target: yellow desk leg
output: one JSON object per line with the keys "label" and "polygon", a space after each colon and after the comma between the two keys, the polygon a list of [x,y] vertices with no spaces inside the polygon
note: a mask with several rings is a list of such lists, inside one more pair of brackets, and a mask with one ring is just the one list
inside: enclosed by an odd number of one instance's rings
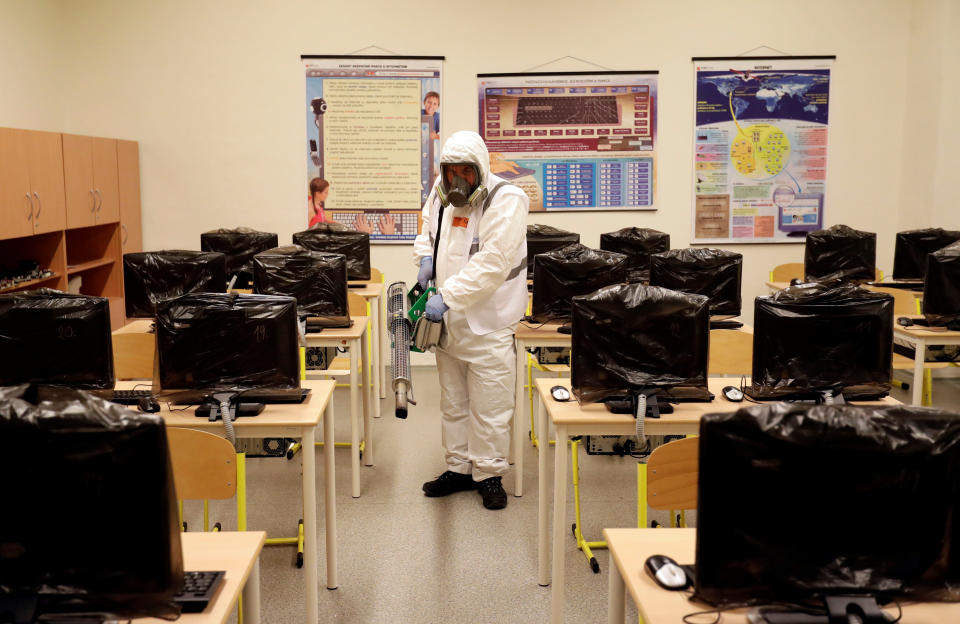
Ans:
{"label": "yellow desk leg", "polygon": [[647,468],[646,464],[642,462],[638,462],[637,475],[637,490],[638,494],[637,499],[637,508],[638,528],[644,528],[648,526],[647,521]]}

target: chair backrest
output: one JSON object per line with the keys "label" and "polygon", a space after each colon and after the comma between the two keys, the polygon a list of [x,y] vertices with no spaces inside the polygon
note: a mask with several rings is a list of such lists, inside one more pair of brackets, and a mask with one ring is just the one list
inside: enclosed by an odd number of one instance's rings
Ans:
{"label": "chair backrest", "polygon": [[371,267],[370,272],[370,281],[375,283],[380,281],[380,283],[384,282],[384,277],[381,271],[375,267]]}
{"label": "chair backrest", "polygon": [[696,509],[697,503],[698,467],[698,437],[693,437],[670,442],[657,448],[649,455],[647,463],[647,499],[650,508],[660,510]]}
{"label": "chair backrest", "polygon": [[218,500],[232,498],[236,492],[237,478],[236,451],[231,443],[224,438],[204,431],[172,427],[167,429],[168,442],[173,469],[177,499],[184,500],[213,499]]}
{"label": "chair backrest", "polygon": [[725,329],[710,330],[710,337],[708,371],[708,375],[750,375],[752,371],[752,357],[753,335],[745,331]]}
{"label": "chair backrest", "polygon": [[124,332],[112,334],[112,341],[115,375],[117,379],[152,379],[155,355],[155,334],[140,332]]}
{"label": "chair backrest", "polygon": [[788,282],[795,278],[804,279],[804,267],[803,263],[786,263],[774,267],[770,272],[770,282]]}
{"label": "chair backrest", "polygon": [[894,313],[896,316],[903,315],[914,315],[919,313],[918,306],[918,299],[912,291],[898,288],[888,288],[877,286],[871,286],[867,288],[877,292],[888,294],[894,297]]}
{"label": "chair backrest", "polygon": [[367,304],[365,298],[358,294],[353,292],[348,292],[348,308],[350,316],[367,316]]}

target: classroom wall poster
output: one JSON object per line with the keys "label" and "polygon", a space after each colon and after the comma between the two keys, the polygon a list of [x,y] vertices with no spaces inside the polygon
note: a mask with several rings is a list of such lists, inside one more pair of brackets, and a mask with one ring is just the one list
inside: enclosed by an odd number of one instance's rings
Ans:
{"label": "classroom wall poster", "polygon": [[304,188],[307,199],[307,224],[316,219],[308,191],[310,180],[318,177],[330,182],[329,193],[323,206],[326,219],[370,234],[371,243],[410,243],[420,231],[420,210],[439,171],[439,147],[442,94],[442,57],[350,56],[302,56],[306,75],[306,138],[307,180]]}
{"label": "classroom wall poster", "polygon": [[657,71],[582,72],[478,74],[479,130],[490,152],[492,172],[521,187],[530,196],[530,211],[641,210],[654,209],[656,165]]}
{"label": "classroom wall poster", "polygon": [[826,192],[830,71],[835,57],[763,57],[693,58],[695,76],[694,191],[692,237],[693,243],[746,243],[803,242],[807,232],[823,228]]}

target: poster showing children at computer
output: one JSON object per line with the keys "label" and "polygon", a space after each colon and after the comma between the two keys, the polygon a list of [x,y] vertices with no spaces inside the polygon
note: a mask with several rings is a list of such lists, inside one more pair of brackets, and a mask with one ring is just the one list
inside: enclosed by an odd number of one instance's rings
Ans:
{"label": "poster showing children at computer", "polygon": [[495,74],[478,74],[479,130],[491,154],[491,171],[522,188],[530,196],[530,211],[647,210],[655,208],[657,93],[657,72],[633,72],[586,72]]}
{"label": "poster showing children at computer", "polygon": [[306,78],[306,140],[307,178],[304,184],[308,224],[320,222],[338,223],[369,234],[372,243],[410,243],[420,231],[420,210],[439,171],[443,57],[326,56],[303,56]]}
{"label": "poster showing children at computer", "polygon": [[806,233],[823,228],[827,169],[829,92],[832,57],[801,57],[751,58],[693,58],[695,73],[695,110],[692,241],[698,243],[804,242]]}

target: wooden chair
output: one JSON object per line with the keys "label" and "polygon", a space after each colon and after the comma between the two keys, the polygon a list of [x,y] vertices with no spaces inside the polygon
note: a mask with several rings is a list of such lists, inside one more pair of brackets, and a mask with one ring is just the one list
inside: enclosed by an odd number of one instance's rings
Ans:
{"label": "wooden chair", "polygon": [[[870,286],[869,289],[878,292],[888,294],[894,298],[894,317],[919,314],[919,301],[913,292],[904,289],[894,288],[886,288],[878,286]],[[921,404],[925,406],[932,406],[932,368],[945,368],[951,365],[947,362],[924,362],[924,368],[922,396]],[[894,352],[891,366],[895,370],[904,370],[913,371],[915,360],[909,357]],[[908,389],[909,385],[899,380],[894,379],[893,384],[904,389]],[[924,353],[919,357],[925,357]]]}
{"label": "wooden chair", "polygon": [[[238,489],[238,481],[242,482],[242,467],[238,475],[239,462],[236,451],[231,443],[222,437],[204,431],[181,428],[167,428],[167,434],[177,498],[181,503],[181,520],[182,521],[182,500],[203,500],[204,531],[209,530],[208,499],[223,500],[237,496],[237,530],[246,530],[246,512],[245,487],[241,484]],[[220,523],[216,523],[213,530],[220,530]]]}
{"label": "wooden chair", "polygon": [[115,375],[117,379],[125,380],[134,379],[152,379],[155,354],[155,334],[136,332],[121,332],[112,334],[112,341]]}
{"label": "wooden chair", "polygon": [[710,331],[710,337],[708,371],[709,375],[750,375],[752,371],[752,356],[753,334],[738,330],[721,329]]}
{"label": "wooden chair", "polygon": [[698,437],[691,437],[670,442],[657,448],[649,455],[646,467],[647,473],[647,504],[652,509],[670,511],[671,526],[685,525],[685,519],[682,512],[678,523],[672,510],[694,509],[697,507],[698,463]]}
{"label": "wooden chair", "polygon": [[770,272],[770,282],[788,282],[795,278],[804,279],[804,267],[803,263],[786,263],[774,267]]}

